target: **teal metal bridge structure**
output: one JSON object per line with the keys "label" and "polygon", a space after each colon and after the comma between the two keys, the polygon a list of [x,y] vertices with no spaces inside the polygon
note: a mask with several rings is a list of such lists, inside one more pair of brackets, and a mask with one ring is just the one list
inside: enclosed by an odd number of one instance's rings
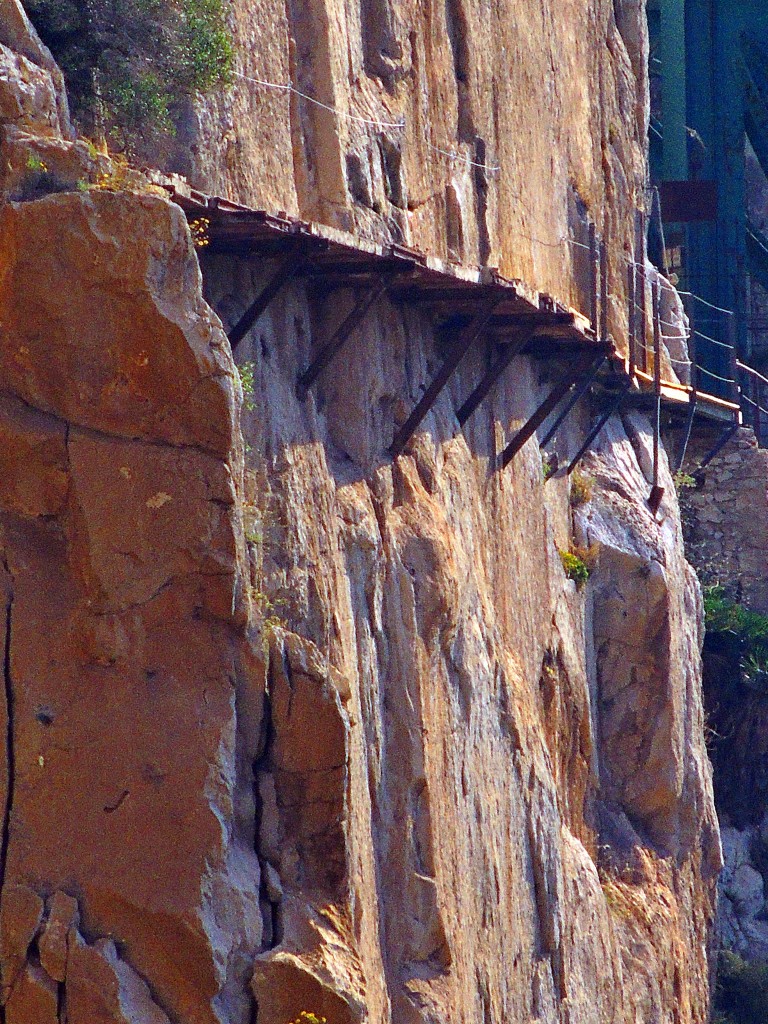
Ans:
{"label": "teal metal bridge structure", "polygon": [[652,109],[650,129],[651,183],[660,199],[661,230],[650,224],[651,253],[657,264],[678,277],[680,290],[701,296],[710,306],[688,305],[700,364],[710,375],[711,390],[725,394],[732,371],[722,343],[733,340],[740,361],[753,361],[749,313],[749,293],[754,281],[768,292],[768,238],[749,220],[746,187],[746,148],[749,141],[764,172],[768,173],[768,5],[762,0],[648,0],[648,14],[651,45],[650,70]]}

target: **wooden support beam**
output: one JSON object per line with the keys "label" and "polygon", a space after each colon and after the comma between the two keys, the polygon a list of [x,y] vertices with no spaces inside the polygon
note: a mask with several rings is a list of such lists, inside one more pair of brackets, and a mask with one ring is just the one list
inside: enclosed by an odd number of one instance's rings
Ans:
{"label": "wooden support beam", "polygon": [[655,514],[659,507],[665,490],[659,484],[660,437],[661,423],[661,402],[662,398],[661,383],[661,334],[660,295],[659,281],[658,277],[653,280],[652,293],[652,302],[654,349],[654,412],[653,435],[653,479],[651,492],[648,500],[650,508]]}
{"label": "wooden support beam", "polygon": [[282,288],[299,273],[304,265],[304,259],[292,250],[281,262],[270,280],[247,309],[228,334],[231,346],[234,351],[242,339],[251,329]]}
{"label": "wooden support beam", "polygon": [[590,282],[591,324],[596,337],[598,336],[599,328],[598,284],[599,278],[599,255],[596,228],[595,223],[589,223],[589,230],[590,276]]}
{"label": "wooden support beam", "polygon": [[568,370],[549,395],[512,439],[500,456],[500,468],[504,469],[546,419],[588,368],[594,358],[594,352],[586,351],[570,365]]}
{"label": "wooden support beam", "polygon": [[581,399],[587,392],[597,377],[607,358],[607,354],[602,354],[593,363],[578,382],[570,397],[541,442],[541,447],[545,447],[551,441],[562,424]]}
{"label": "wooden support beam", "polygon": [[725,428],[717,442],[704,457],[692,475],[695,477],[703,471],[709,464],[720,452],[736,433],[739,428],[739,424],[735,422]]}
{"label": "wooden support beam", "polygon": [[684,436],[676,467],[676,473],[682,472],[683,467],[692,431],[697,405],[697,395],[694,389],[690,395],[690,401],[686,420]]}
{"label": "wooden support beam", "polygon": [[512,338],[505,344],[500,346],[500,353],[481,381],[458,411],[457,416],[460,425],[463,426],[476,410],[492,389],[506,369],[517,355],[522,352],[533,336],[533,331],[529,329],[520,331],[516,337]]}
{"label": "wooden support beam", "polygon": [[400,454],[434,404],[450,377],[469,348],[486,327],[500,298],[495,297],[483,306],[470,323],[459,332],[449,349],[442,367],[408,418],[396,433],[390,448],[391,453],[395,458]]}
{"label": "wooden support beam", "polygon": [[402,259],[394,259],[385,255],[367,258],[359,257],[355,259],[347,258],[332,259],[324,258],[307,265],[303,272],[303,276],[311,278],[331,278],[337,276],[352,278],[360,275],[381,277],[385,276],[398,277],[403,276],[407,279],[415,271],[415,262]]}
{"label": "wooden support beam", "polygon": [[383,295],[387,288],[386,282],[380,281],[377,286],[365,292],[359,296],[353,308],[345,318],[311,364],[298,379],[297,389],[299,396],[303,401],[310,388],[342,347],[373,305]]}
{"label": "wooden support beam", "polygon": [[630,383],[629,377],[619,392],[613,398],[609,405],[603,410],[595,424],[588,434],[580,449],[573,458],[567,469],[567,475],[572,474],[578,464],[592,445],[612,415],[617,412],[629,391]]}

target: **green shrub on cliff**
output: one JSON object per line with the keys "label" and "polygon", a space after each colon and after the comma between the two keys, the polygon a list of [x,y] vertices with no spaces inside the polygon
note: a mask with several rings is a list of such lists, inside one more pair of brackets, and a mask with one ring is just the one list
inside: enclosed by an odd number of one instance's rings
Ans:
{"label": "green shrub on cliff", "polygon": [[715,996],[715,1024],[763,1024],[768,1020],[768,965],[760,963],[748,963],[731,951],[722,951],[719,958],[717,986]]}
{"label": "green shrub on cliff", "polygon": [[173,131],[173,110],[180,97],[208,91],[231,78],[233,53],[225,21],[225,0],[37,0],[22,0],[27,12],[64,72],[73,112],[84,132],[95,135],[107,134],[118,144],[130,149],[134,141]]}
{"label": "green shrub on cliff", "polygon": [[768,617],[755,612],[728,598],[721,586],[711,586],[704,589],[704,603],[706,630],[706,645],[710,650],[721,649],[738,661],[742,681],[754,689],[768,689]]}

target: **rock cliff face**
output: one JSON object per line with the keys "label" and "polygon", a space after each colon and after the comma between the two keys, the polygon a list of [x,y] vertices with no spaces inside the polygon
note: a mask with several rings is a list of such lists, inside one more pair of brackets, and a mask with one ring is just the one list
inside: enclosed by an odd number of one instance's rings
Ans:
{"label": "rock cliff face", "polygon": [[[0,208],[0,649],[4,654],[0,932],[0,1003],[7,1023],[288,1024],[304,1009],[327,1016],[329,1024],[590,1024],[705,1023],[708,1009],[708,944],[720,850],[702,734],[699,592],[683,554],[674,487],[664,466],[666,497],[656,518],[648,511],[650,429],[637,414],[613,420],[586,465],[580,493],[558,474],[546,483],[535,437],[503,473],[494,467],[498,447],[541,397],[552,367],[523,357],[461,435],[455,427],[456,400],[484,366],[485,349],[472,351],[405,454],[393,462],[383,449],[440,361],[441,338],[426,315],[381,301],[345,351],[343,373],[327,373],[304,402],[296,394],[296,376],[348,298],[287,287],[237,351],[247,389],[245,404],[224,332],[266,280],[264,263],[213,255],[203,259],[204,284],[182,213],[147,185],[67,136],[66,110],[47,58],[21,20],[27,45],[2,35],[3,204]],[[366,12],[365,62],[383,82],[379,98],[398,95],[400,66],[416,75],[420,35],[404,33],[405,12],[381,6]],[[449,7],[457,77],[471,112],[473,61],[459,41],[499,42],[474,15]],[[599,81],[609,62],[591,35],[575,36],[581,4],[565,9],[575,82]],[[566,578],[558,551],[579,544],[594,568],[584,589]],[[532,158],[531,175],[560,150],[529,131],[514,159]],[[584,413],[557,437],[559,455],[573,451],[586,428]],[[333,180],[334,152],[312,157]],[[247,23],[269,33],[271,7]],[[623,201],[594,193],[618,219]],[[634,119],[638,92],[633,79],[626,99]],[[10,0],[0,10],[21,17]]]}
{"label": "rock cliff face", "polygon": [[[173,168],[187,175],[196,186],[252,206],[288,212],[381,240],[402,241],[447,259],[495,265],[589,311],[581,251],[562,241],[567,237],[584,244],[588,216],[611,241],[612,293],[622,297],[627,276],[621,258],[634,251],[632,214],[644,201],[647,124],[647,34],[642,0],[593,0],[589,2],[452,0],[437,5],[417,0],[365,0],[358,5],[329,0],[277,4],[269,0],[234,0],[232,18],[239,71],[230,90],[191,109],[180,130]],[[611,315],[619,326],[623,305],[617,301]]]}
{"label": "rock cliff face", "polygon": [[[696,585],[683,557],[674,498],[666,500],[658,524],[647,511],[648,425],[633,417],[615,424],[589,465],[595,496],[575,515],[576,538],[594,548],[598,566],[585,593],[564,578],[556,548],[567,548],[572,529],[565,485],[556,479],[543,486],[539,450],[532,444],[504,475],[493,471],[494,424],[519,422],[540,390],[536,369],[521,359],[513,372],[518,387],[500,395],[464,438],[455,436],[453,409],[479,371],[470,362],[410,453],[393,465],[381,453],[384,411],[424,382],[433,343],[430,326],[385,307],[349,353],[343,380],[328,376],[316,398],[301,406],[295,397],[295,371],[309,356],[310,319],[301,289],[278,302],[242,355],[256,370],[253,400],[244,425],[261,536],[259,586],[283,623],[273,628],[280,657],[270,670],[271,741],[263,765],[261,851],[283,880],[276,948],[258,958],[254,989],[267,1021],[287,1020],[309,1001],[333,1020],[398,1020],[629,1020],[706,1020],[707,930],[719,854],[698,696],[699,609]],[[296,785],[284,771],[288,745],[320,720],[318,687],[343,723],[327,726],[337,753],[316,754],[305,737],[304,757],[324,781]],[[217,257],[206,268],[210,300],[222,311],[247,300],[247,271]],[[312,691],[284,630],[314,639],[328,657]],[[333,774],[346,761],[346,782]]]}

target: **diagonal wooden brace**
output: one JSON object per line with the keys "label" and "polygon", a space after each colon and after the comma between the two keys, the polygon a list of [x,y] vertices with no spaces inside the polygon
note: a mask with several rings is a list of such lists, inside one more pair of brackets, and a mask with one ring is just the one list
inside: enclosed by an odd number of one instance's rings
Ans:
{"label": "diagonal wooden brace", "polygon": [[560,411],[554,422],[542,440],[541,447],[545,447],[552,439],[562,424],[594,382],[607,358],[607,354],[601,354],[593,363],[588,370],[580,379],[564,408]]}
{"label": "diagonal wooden brace", "polygon": [[366,291],[359,296],[353,308],[311,364],[299,378],[297,389],[299,396],[302,400],[306,397],[308,391],[323,371],[342,347],[370,309],[386,291],[387,283],[381,280],[375,287]]}
{"label": "diagonal wooden brace", "polygon": [[450,377],[469,348],[486,327],[500,299],[496,297],[484,305],[476,315],[459,333],[451,344],[442,367],[406,421],[396,433],[389,449],[394,458],[400,454],[434,404]]}
{"label": "diagonal wooden brace", "polygon": [[463,426],[476,410],[498,381],[512,361],[526,346],[534,335],[533,329],[519,331],[518,335],[502,346],[501,352],[480,383],[474,390],[458,411],[457,416],[460,425]]}
{"label": "diagonal wooden brace", "polygon": [[693,427],[697,406],[697,395],[696,391],[692,391],[690,397],[684,432],[684,436],[677,462],[676,469],[678,473],[682,472]]}
{"label": "diagonal wooden brace", "polygon": [[588,434],[585,440],[567,468],[567,475],[571,474],[589,449],[608,421],[619,409],[629,391],[631,379],[627,378],[624,386],[613,398],[607,408],[603,411],[595,424]]}
{"label": "diagonal wooden brace", "polygon": [[704,457],[693,473],[694,478],[701,473],[735,435],[739,428],[739,423],[732,423],[724,429],[715,445]]}
{"label": "diagonal wooden brace", "polygon": [[270,280],[227,335],[234,351],[242,339],[251,329],[281,289],[301,271],[304,265],[305,261],[295,253],[290,253],[280,264]]}
{"label": "diagonal wooden brace", "polygon": [[594,358],[594,351],[585,351],[579,358],[572,362],[567,372],[547,397],[509,443],[500,456],[500,468],[504,469],[552,412],[565,396],[578,381],[582,374],[586,372]]}

